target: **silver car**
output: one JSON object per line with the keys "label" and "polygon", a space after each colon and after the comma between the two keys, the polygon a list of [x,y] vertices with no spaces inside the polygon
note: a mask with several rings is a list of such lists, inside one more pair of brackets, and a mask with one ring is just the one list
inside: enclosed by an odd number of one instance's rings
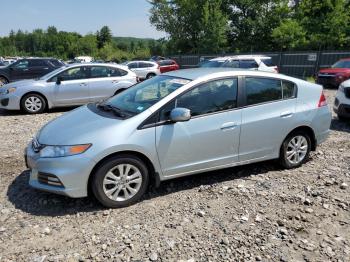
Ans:
{"label": "silver car", "polygon": [[309,154],[328,137],[331,119],[331,115],[321,86],[280,74],[252,71],[226,69],[200,68],[169,72],[140,83],[101,103],[91,103],[67,113],[44,126],[26,149],[26,159],[30,172],[30,185],[35,188],[76,198],[87,196],[89,189],[104,206],[111,207],[122,207],[137,202],[146,191],[150,183],[158,185],[162,181],[188,175],[272,159],[278,159],[283,167],[288,168],[298,167],[308,160]]}
{"label": "silver car", "polygon": [[40,78],[32,80],[26,80],[10,83],[0,88],[0,108],[11,110],[22,110],[27,113],[34,114],[43,112],[47,109],[58,107],[82,105],[91,102],[96,102],[110,97],[124,90],[137,82],[136,74],[130,71],[127,67],[118,65],[108,64],[77,64],[62,67]]}

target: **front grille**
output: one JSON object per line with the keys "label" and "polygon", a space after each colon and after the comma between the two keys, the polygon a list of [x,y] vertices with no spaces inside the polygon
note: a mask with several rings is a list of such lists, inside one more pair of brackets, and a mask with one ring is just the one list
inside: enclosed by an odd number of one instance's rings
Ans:
{"label": "front grille", "polygon": [[346,97],[350,99],[350,87],[346,87],[348,88],[344,88],[344,92]]}
{"label": "front grille", "polygon": [[63,188],[64,187],[62,183],[59,179],[59,178],[52,174],[45,173],[39,172],[38,175],[38,179],[39,183],[52,186],[61,187]]}

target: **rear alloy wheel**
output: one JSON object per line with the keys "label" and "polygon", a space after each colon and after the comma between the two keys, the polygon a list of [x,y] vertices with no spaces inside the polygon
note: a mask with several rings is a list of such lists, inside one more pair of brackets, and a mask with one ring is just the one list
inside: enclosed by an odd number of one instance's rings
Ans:
{"label": "rear alloy wheel", "polygon": [[8,83],[8,80],[6,78],[2,77],[0,77],[0,87]]}
{"label": "rear alloy wheel", "polygon": [[288,169],[298,167],[300,166],[308,160],[311,147],[311,142],[310,138],[306,133],[302,132],[296,132],[287,137],[283,143],[281,150],[280,157],[280,161],[283,166]]}
{"label": "rear alloy wheel", "polygon": [[46,107],[46,102],[44,98],[41,95],[37,94],[28,94],[23,97],[21,101],[21,107],[24,112],[31,114],[36,114],[44,112],[44,111]]}
{"label": "rear alloy wheel", "polygon": [[100,166],[94,175],[91,186],[94,194],[101,204],[107,207],[114,208],[124,207],[133,204],[139,200],[145,192],[148,186],[149,178],[147,167],[141,160],[136,157],[127,155],[121,155],[110,159]]}

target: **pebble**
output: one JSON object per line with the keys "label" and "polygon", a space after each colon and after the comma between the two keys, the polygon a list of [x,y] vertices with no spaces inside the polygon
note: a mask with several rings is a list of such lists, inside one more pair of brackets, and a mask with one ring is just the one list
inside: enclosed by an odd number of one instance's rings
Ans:
{"label": "pebble", "polygon": [[229,245],[229,241],[227,237],[223,237],[225,238],[222,238],[221,243],[225,245]]}
{"label": "pebble", "polygon": [[348,184],[347,183],[343,183],[339,186],[341,187],[339,188],[344,190],[348,188]]}
{"label": "pebble", "polygon": [[198,216],[203,217],[205,216],[205,212],[203,210],[199,210],[197,213]]}
{"label": "pebble", "polygon": [[153,261],[157,261],[158,257],[157,253],[154,252],[152,253],[151,254],[149,257],[150,260]]}
{"label": "pebble", "polygon": [[306,208],[305,211],[307,213],[313,213],[313,209],[311,208]]}
{"label": "pebble", "polygon": [[48,235],[52,232],[51,231],[49,227],[45,227],[43,233],[44,231],[44,234]]}

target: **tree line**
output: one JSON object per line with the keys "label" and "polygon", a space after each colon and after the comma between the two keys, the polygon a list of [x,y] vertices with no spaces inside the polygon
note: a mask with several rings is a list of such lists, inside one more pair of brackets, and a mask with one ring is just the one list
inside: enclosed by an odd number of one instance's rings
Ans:
{"label": "tree line", "polygon": [[161,40],[148,39],[125,37],[113,37],[109,27],[105,26],[95,33],[83,35],[73,32],[58,31],[54,26],[50,26],[46,30],[38,29],[28,32],[24,32],[20,30],[16,32],[12,30],[8,36],[4,37],[0,37],[0,56],[27,56],[50,57],[56,57],[65,60],[73,59],[75,56],[85,55],[106,61],[113,61],[117,62],[134,59],[145,59],[150,57],[152,53],[159,54],[164,54],[165,50],[162,49],[164,45]]}
{"label": "tree line", "polygon": [[151,5],[150,12],[150,22],[156,29],[167,33],[167,37],[158,40],[146,39],[113,37],[110,28],[105,26],[95,33],[83,35],[73,32],[58,31],[53,25],[44,30],[39,28],[31,32],[13,31],[7,37],[0,37],[0,56],[46,56],[60,58],[66,60],[81,55],[86,55],[107,61],[121,61],[133,59],[146,59],[152,55],[191,54],[196,54],[248,52],[308,50],[350,50],[350,0],[185,0],[148,0]]}
{"label": "tree line", "polygon": [[170,40],[166,43],[167,51],[171,53],[211,53],[267,51],[302,50],[342,50],[350,48],[350,0],[344,0],[221,0],[149,0],[152,6],[150,12],[150,21],[158,30],[167,32]]}

